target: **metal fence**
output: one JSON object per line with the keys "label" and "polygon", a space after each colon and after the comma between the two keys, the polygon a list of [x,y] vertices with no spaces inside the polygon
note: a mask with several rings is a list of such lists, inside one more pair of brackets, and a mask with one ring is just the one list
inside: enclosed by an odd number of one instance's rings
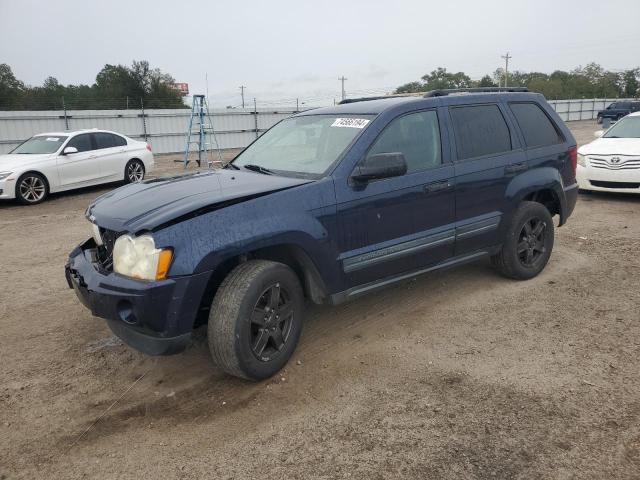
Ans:
{"label": "metal fence", "polygon": [[[8,152],[25,140],[38,133],[97,128],[119,132],[132,138],[144,140],[151,144],[154,153],[168,153],[183,152],[185,148],[187,126],[191,110],[187,109],[179,109],[135,110],[122,110],[13,111],[0,111],[0,154]],[[279,121],[296,113],[296,109],[259,109],[222,109],[211,110],[211,118],[219,146],[223,149],[241,148],[247,145],[263,132]]]}
{"label": "metal fence", "polygon": [[630,98],[626,99],[618,98],[614,99],[598,98],[596,99],[582,99],[560,100],[548,100],[549,103],[564,121],[568,121],[591,120],[596,119],[597,112],[603,110],[612,103],[622,101],[632,101],[637,99]]}
{"label": "metal fence", "polygon": [[[190,110],[184,109],[129,110],[0,111],[0,154],[8,152],[24,140],[37,133],[94,128],[116,131],[133,138],[146,140],[152,145],[154,153],[172,153],[184,151],[185,145],[185,137]],[[247,145],[263,132],[282,119],[297,113],[294,109],[217,109],[211,111],[213,125],[220,149],[241,148]],[[622,101],[626,99],[573,99],[548,101],[564,121],[586,120],[595,119],[598,111],[603,109],[615,101]]]}

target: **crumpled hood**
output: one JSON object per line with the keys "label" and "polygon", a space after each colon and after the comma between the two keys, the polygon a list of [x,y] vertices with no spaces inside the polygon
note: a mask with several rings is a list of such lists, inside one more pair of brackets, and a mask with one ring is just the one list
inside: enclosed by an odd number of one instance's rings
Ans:
{"label": "crumpled hood", "polygon": [[10,171],[13,169],[21,168],[38,163],[43,160],[50,158],[53,154],[5,154],[0,156],[0,171]]}
{"label": "crumpled hood", "polygon": [[136,184],[131,184],[112,191],[96,199],[89,207],[87,211],[89,218],[101,227],[120,232],[125,231],[133,233],[143,230],[150,230],[183,216],[204,208],[212,208],[223,202],[258,196],[310,182],[310,180],[226,169],[207,172],[152,180]]}
{"label": "crumpled hood", "polygon": [[577,151],[583,155],[640,155],[640,138],[600,138],[582,147]]}

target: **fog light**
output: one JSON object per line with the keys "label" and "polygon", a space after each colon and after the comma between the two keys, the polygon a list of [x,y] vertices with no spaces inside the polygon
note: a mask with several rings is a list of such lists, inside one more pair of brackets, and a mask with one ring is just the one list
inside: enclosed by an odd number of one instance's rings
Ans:
{"label": "fog light", "polygon": [[122,321],[129,324],[133,324],[137,323],[137,319],[133,311],[132,303],[127,300],[121,300],[117,306],[118,314]]}

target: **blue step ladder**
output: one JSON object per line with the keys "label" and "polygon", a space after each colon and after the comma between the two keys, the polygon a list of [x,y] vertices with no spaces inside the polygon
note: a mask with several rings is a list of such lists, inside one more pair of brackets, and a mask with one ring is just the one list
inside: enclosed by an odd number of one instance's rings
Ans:
{"label": "blue step ladder", "polygon": [[[193,95],[192,107],[187,129],[186,138],[185,154],[183,162],[185,170],[191,161],[190,157],[190,153],[198,152],[195,161],[200,168],[205,162],[208,168],[217,167],[219,168],[223,166],[222,154],[214,131],[206,99],[204,95]],[[217,152],[217,160],[212,159],[213,151],[212,153],[213,143]]]}

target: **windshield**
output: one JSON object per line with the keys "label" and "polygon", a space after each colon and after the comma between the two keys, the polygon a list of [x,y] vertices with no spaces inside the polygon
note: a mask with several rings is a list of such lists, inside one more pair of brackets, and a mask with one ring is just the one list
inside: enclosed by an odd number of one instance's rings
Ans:
{"label": "windshield", "polygon": [[372,115],[345,116],[329,115],[310,115],[306,116],[294,117],[284,120],[265,133],[246,149],[232,163],[237,167],[245,166],[249,169],[262,172],[315,178],[326,172],[358,134],[367,126],[373,117]]}
{"label": "windshield", "polygon": [[20,145],[11,152],[9,153],[18,154],[48,154],[56,152],[68,137],[67,136],[47,135],[42,136],[35,136],[29,139]]}
{"label": "windshield", "polygon": [[640,116],[627,116],[620,120],[603,135],[603,138],[640,138]]}

